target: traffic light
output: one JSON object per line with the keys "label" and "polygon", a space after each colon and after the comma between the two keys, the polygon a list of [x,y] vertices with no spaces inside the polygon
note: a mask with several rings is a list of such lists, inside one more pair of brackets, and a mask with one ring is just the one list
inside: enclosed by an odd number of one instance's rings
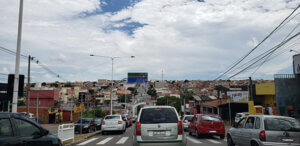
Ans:
{"label": "traffic light", "polygon": [[[13,95],[14,83],[14,79],[15,75],[13,74],[9,74],[8,79],[8,87],[7,92],[9,100],[10,99],[12,99]],[[24,75],[19,75],[19,85],[18,92],[18,96],[23,96],[24,80]]]}

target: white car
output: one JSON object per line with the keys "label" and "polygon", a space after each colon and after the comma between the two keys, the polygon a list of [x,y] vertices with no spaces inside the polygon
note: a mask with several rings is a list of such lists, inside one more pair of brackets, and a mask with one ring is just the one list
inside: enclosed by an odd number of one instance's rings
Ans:
{"label": "white car", "polygon": [[145,107],[140,110],[138,118],[135,125],[135,131],[133,135],[133,146],[186,146],[187,142],[186,139],[186,135],[184,132],[182,123],[175,108],[170,106],[148,106],[150,107]]}
{"label": "white car", "polygon": [[235,123],[237,123],[243,118],[249,115],[249,113],[245,112],[241,112],[243,113],[236,113],[235,119]]}
{"label": "white car", "polygon": [[103,119],[101,128],[103,136],[106,132],[119,132],[124,133],[126,130],[126,122],[123,120],[121,115],[108,115]]}

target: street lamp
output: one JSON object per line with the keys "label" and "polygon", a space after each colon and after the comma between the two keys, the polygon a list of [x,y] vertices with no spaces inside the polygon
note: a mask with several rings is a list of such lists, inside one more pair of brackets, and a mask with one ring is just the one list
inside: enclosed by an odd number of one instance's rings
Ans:
{"label": "street lamp", "polygon": [[290,50],[290,52],[294,52],[298,54],[300,54],[298,51],[294,50]]}
{"label": "street lamp", "polygon": [[90,56],[95,57],[110,58],[112,62],[112,75],[111,73],[112,77],[111,84],[110,99],[110,115],[112,115],[112,97],[113,83],[113,67],[114,59],[121,58],[127,58],[125,57],[135,58],[135,56],[126,56],[122,57],[116,56],[113,57],[109,56],[104,56],[92,54],[90,54]]}

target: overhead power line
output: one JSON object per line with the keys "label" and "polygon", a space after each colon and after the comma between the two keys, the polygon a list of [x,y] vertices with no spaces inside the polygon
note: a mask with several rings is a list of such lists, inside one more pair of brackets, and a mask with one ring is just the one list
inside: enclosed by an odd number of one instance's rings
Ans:
{"label": "overhead power line", "polygon": [[291,40],[300,35],[300,32],[298,32],[298,33],[286,40],[282,42],[273,48],[275,49],[266,54],[256,61],[249,65],[245,68],[238,72],[228,78],[228,79],[232,79],[230,78],[234,77],[239,74],[243,72],[248,69],[248,68],[252,66],[266,57],[271,54],[279,48],[281,47]]}
{"label": "overhead power line", "polygon": [[228,69],[223,73],[216,78],[214,79],[217,80],[226,74],[235,67],[247,57],[254,51],[264,42],[274,33],[280,28],[281,28],[281,27],[285,22],[287,20],[295,13],[293,12],[296,12],[300,6],[299,4],[296,9],[293,10],[291,14],[287,15],[289,16],[287,17],[268,35],[257,45],[247,53],[242,58],[235,62],[231,65],[230,65],[229,69]]}
{"label": "overhead power line", "polygon": [[[38,59],[34,58],[31,59],[34,60],[36,64],[37,64],[46,71],[52,75],[56,77],[61,79],[62,80],[66,82],[67,82],[69,81],[63,78],[58,74],[53,71],[48,67],[44,64],[39,61]],[[4,47],[0,46],[0,50],[7,53],[12,55],[16,55],[16,52],[10,50]],[[21,57],[23,57],[27,59],[28,57],[28,55],[25,55],[21,54]]]}

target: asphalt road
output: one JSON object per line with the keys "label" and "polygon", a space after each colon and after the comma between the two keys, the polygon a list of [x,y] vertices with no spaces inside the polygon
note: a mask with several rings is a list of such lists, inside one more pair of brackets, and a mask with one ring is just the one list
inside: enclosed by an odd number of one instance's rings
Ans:
{"label": "asphalt road", "polygon": [[[111,133],[104,135],[100,134],[85,140],[85,141],[82,142],[75,145],[81,146],[79,145],[86,146],[104,145],[111,146],[121,146],[119,145],[128,146],[132,146],[133,144],[132,142],[133,126],[130,126],[124,134],[116,133]],[[222,140],[218,137],[213,136],[209,136],[198,138],[197,138],[193,136],[187,136],[187,146],[197,146],[201,145],[206,146],[225,146],[226,144],[226,140]]]}

